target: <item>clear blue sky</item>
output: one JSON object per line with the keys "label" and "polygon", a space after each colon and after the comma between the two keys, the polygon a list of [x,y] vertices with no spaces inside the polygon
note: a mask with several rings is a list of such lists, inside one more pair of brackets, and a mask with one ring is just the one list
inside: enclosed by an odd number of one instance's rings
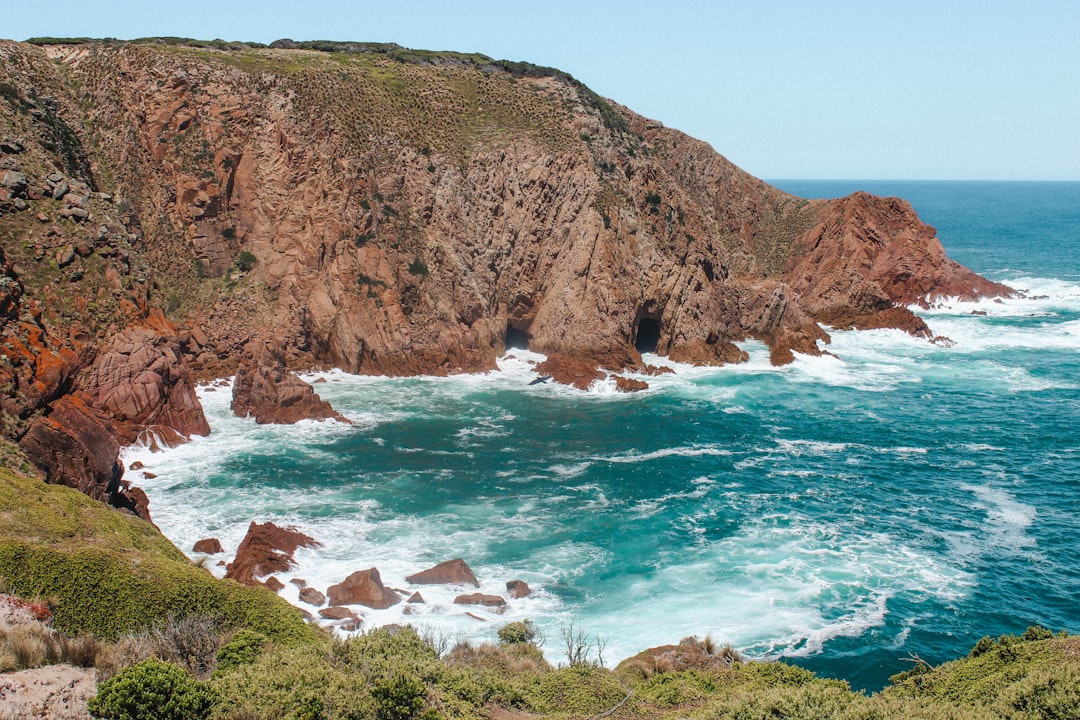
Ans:
{"label": "clear blue sky", "polygon": [[388,41],[415,48],[464,51],[558,67],[574,75],[601,94],[706,141],[749,172],[765,178],[1010,179],[1080,180],[1080,0],[806,0],[574,1],[515,2],[266,0],[262,2],[189,0],[178,2],[0,0],[0,37],[73,36],[132,38],[157,35],[266,42],[280,38]]}

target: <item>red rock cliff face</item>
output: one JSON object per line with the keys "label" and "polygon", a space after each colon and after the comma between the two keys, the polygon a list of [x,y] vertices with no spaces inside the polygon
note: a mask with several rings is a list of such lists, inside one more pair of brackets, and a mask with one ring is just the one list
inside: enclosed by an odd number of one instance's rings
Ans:
{"label": "red rock cliff face", "polygon": [[[390,375],[490,370],[510,338],[535,350],[593,361],[606,368],[640,367],[643,350],[694,363],[738,362],[746,357],[734,342],[756,337],[770,344],[774,363],[789,362],[795,352],[816,353],[827,336],[818,323],[841,327],[899,327],[929,336],[930,330],[904,306],[947,296],[1001,295],[1010,292],[948,261],[936,236],[903,201],[858,194],[840,200],[810,202],[786,194],[742,172],[707,145],[602,99],[559,72],[440,54],[393,59],[375,52],[336,56],[312,51],[252,49],[231,51],[137,45],[28,46],[2,42],[14,95],[2,133],[27,137],[25,153],[2,161],[29,179],[4,175],[14,231],[40,250],[18,263],[56,263],[64,288],[102,278],[90,301],[66,300],[85,330],[64,337],[31,295],[60,292],[43,282],[27,293],[10,265],[0,302],[12,345],[42,333],[54,339],[25,354],[19,394],[3,400],[22,415],[78,389],[125,441],[144,433],[171,440],[207,430],[191,388],[192,369],[202,377],[236,372],[245,347],[284,347],[272,372],[316,364]],[[94,315],[95,303],[119,303],[106,320]],[[40,211],[53,231],[36,227],[27,214]],[[180,330],[153,309],[168,304]],[[32,104],[49,92],[52,104]]]}
{"label": "red rock cliff face", "polygon": [[914,330],[910,314],[885,311],[940,296],[1007,293],[947,260],[935,235],[904,203],[860,194],[838,201],[812,203],[784,194],[741,171],[703,143],[591,96],[559,75],[530,77],[459,63],[436,68],[365,56],[336,61],[317,53],[281,50],[199,56],[189,51],[84,47],[48,51],[86,82],[94,124],[118,149],[119,182],[133,202],[211,275],[225,273],[241,249],[257,258],[250,276],[277,295],[276,333],[302,338],[317,361],[358,372],[394,375],[490,370],[509,332],[525,338],[534,350],[598,359],[607,368],[639,365],[642,348],[690,362],[723,363],[743,357],[732,342],[754,336],[771,344],[775,362],[791,360],[791,350],[817,353],[818,320],[856,326],[902,325]]}

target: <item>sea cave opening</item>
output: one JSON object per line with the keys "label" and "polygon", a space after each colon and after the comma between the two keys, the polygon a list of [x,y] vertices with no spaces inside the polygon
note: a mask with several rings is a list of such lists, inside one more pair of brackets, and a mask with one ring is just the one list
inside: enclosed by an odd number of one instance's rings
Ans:
{"label": "sea cave opening", "polygon": [[642,317],[638,319],[635,335],[634,345],[639,353],[655,353],[657,350],[661,332],[661,325],[660,318]]}
{"label": "sea cave opening", "polygon": [[510,350],[511,348],[527,350],[529,346],[531,335],[524,329],[516,327],[510,322],[508,322],[506,328],[504,343],[506,350]]}

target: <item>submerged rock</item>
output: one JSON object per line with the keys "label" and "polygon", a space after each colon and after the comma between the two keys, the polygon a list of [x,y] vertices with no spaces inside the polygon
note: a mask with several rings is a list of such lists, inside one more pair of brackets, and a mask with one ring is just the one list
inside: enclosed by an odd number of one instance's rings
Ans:
{"label": "submerged rock", "polygon": [[454,603],[464,605],[481,605],[489,607],[502,607],[506,605],[506,600],[499,596],[480,593],[471,593],[473,594],[460,595],[455,598]]}

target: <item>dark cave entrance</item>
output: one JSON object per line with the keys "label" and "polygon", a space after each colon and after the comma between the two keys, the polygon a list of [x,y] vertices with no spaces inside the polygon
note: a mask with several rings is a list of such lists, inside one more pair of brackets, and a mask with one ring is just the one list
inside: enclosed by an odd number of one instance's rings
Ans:
{"label": "dark cave entrance", "polygon": [[642,317],[638,319],[635,335],[634,346],[639,353],[656,353],[661,333],[661,325],[660,318]]}
{"label": "dark cave entrance", "polygon": [[506,350],[510,350],[511,348],[527,350],[529,348],[530,334],[525,330],[520,328],[514,327],[512,323],[508,321],[504,339],[504,345]]}

